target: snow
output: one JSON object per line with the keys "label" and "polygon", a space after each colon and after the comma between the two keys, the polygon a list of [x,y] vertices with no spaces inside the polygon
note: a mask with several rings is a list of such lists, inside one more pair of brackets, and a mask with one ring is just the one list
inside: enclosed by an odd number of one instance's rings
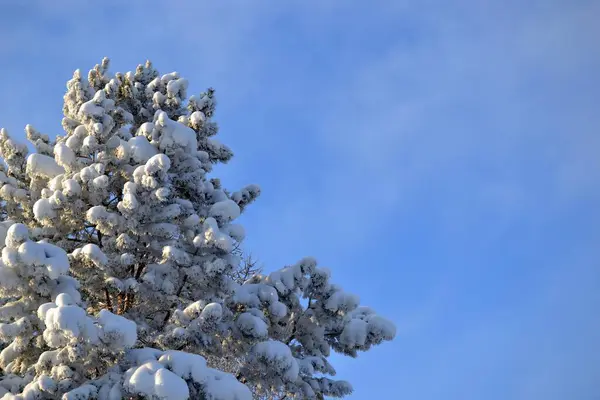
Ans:
{"label": "snow", "polygon": [[368,322],[368,327],[370,334],[378,338],[385,340],[393,340],[396,334],[396,328],[394,324],[390,321],[378,315],[371,315]]}
{"label": "snow", "polygon": [[127,359],[129,363],[134,364],[141,365],[149,361],[156,361],[163,353],[163,351],[154,348],[144,347],[145,348],[140,348],[129,350],[126,354]]}
{"label": "snow", "polygon": [[325,308],[331,311],[337,312],[338,311],[342,311],[346,312],[354,310],[358,306],[359,302],[358,296],[340,290],[335,292],[326,300],[325,304]]}
{"label": "snow", "polygon": [[120,263],[125,266],[129,266],[135,264],[136,260],[135,256],[133,254],[129,253],[125,253],[120,256]]}
{"label": "snow", "polygon": [[185,379],[190,379],[201,385],[206,399],[219,400],[251,400],[252,396],[248,388],[235,379],[232,375],[217,371],[207,367],[205,359],[201,356],[194,354],[170,350],[160,357],[159,362],[166,366],[177,375]]}
{"label": "snow", "polygon": [[344,328],[342,333],[340,336],[340,342],[345,345],[351,348],[364,345],[366,341],[367,337],[367,322],[359,319],[352,319]]}
{"label": "snow", "polygon": [[136,323],[122,316],[116,315],[105,309],[100,311],[98,317],[98,321],[100,328],[99,335],[101,340],[106,343],[110,343],[119,347],[120,348],[129,348],[135,346],[137,339],[137,327]]}
{"label": "snow", "polygon": [[297,360],[293,357],[289,346],[279,341],[266,341],[255,344],[251,350],[251,355],[257,363],[268,370],[273,371],[276,375],[289,382],[293,382],[298,378],[299,368]]}
{"label": "snow", "polygon": [[[231,375],[207,368],[205,358],[198,355],[179,351],[168,351],[160,355],[159,360],[147,360],[144,364],[132,368],[125,373],[124,386],[131,393],[166,400],[188,400],[190,396],[186,380],[190,380],[199,384],[206,399],[217,400],[251,400],[252,396],[248,388],[239,382]],[[144,358],[153,357],[157,355],[150,350],[143,353]]]}
{"label": "snow", "polygon": [[265,339],[268,335],[268,327],[266,323],[261,319],[255,316],[248,312],[244,312],[239,315],[236,320],[236,326],[244,336],[260,339],[259,338]]}
{"label": "snow", "polygon": [[158,398],[162,400],[185,400],[189,398],[189,390],[185,382],[175,374],[165,369],[161,364],[156,361],[148,361],[148,362],[136,368],[131,369],[125,373],[124,386],[130,393],[145,396]]}
{"label": "snow", "polygon": [[218,303],[210,303],[205,306],[200,315],[201,319],[206,320],[216,321],[221,319],[223,313],[222,306]]}
{"label": "snow", "polygon": [[244,240],[246,233],[244,228],[243,225],[239,224],[228,224],[223,228],[224,232],[228,234],[229,236],[238,242],[242,242]]}
{"label": "snow", "polygon": [[209,211],[209,215],[212,217],[218,218],[219,220],[227,222],[231,221],[236,218],[240,216],[240,209],[238,205],[232,200],[228,199],[223,201],[218,202],[212,205]]}
{"label": "snow", "polygon": [[166,100],[166,96],[159,92],[155,92],[152,98],[154,103],[157,107],[161,107],[162,105],[165,101]]}
{"label": "snow", "polygon": [[168,149],[174,147],[179,147],[190,153],[197,150],[197,140],[195,131],[182,123],[170,119],[165,112],[161,111],[156,114],[156,125],[160,128],[161,134],[159,147],[162,149]]}
{"label": "snow", "polygon": [[153,131],[154,131],[155,127],[154,123],[150,122],[144,122],[140,127],[138,131],[137,135],[146,136],[146,137],[151,136]]}
{"label": "snow", "polygon": [[180,79],[175,79],[168,81],[167,86],[167,94],[171,96],[175,96],[180,94],[183,90],[184,94],[188,86],[188,82],[187,80],[183,78],[178,78]]}
{"label": "snow", "polygon": [[98,336],[98,329],[94,324],[92,319],[87,315],[85,311],[74,303],[69,295],[63,293],[58,296],[54,302],[55,306],[44,306],[38,310],[38,314],[44,321],[46,328],[44,331],[43,336],[49,347],[54,348],[62,346],[73,340],[86,340],[92,343],[96,343]]}
{"label": "snow", "polygon": [[105,175],[101,175],[93,179],[92,184],[95,188],[99,189],[103,189],[108,187],[109,183],[109,177]]}
{"label": "snow", "polygon": [[4,221],[0,222],[0,249],[5,246],[5,241],[7,237],[8,230],[10,226],[14,224],[14,222],[10,220],[6,220],[8,221]]}
{"label": "snow", "polygon": [[185,219],[183,223],[183,226],[187,228],[193,228],[200,224],[200,217],[196,214],[192,214]]}
{"label": "snow", "polygon": [[95,386],[90,384],[86,384],[77,388],[66,393],[62,396],[62,400],[81,400],[94,398],[98,391],[98,388]]}
{"label": "snow", "polygon": [[71,165],[75,162],[76,158],[74,151],[70,148],[64,142],[60,142],[55,145],[54,150],[55,160],[59,166],[65,167]]}
{"label": "snow", "polygon": [[279,294],[285,295],[295,290],[298,282],[302,280],[304,274],[300,265],[295,265],[293,266],[289,266],[273,272],[270,274],[267,281],[276,288]]}
{"label": "snow", "polygon": [[[27,228],[21,224],[13,224],[8,230],[5,242],[9,249],[3,252],[3,260],[5,264],[12,265],[16,264],[15,255],[23,263],[33,266],[41,266],[45,267],[47,276],[52,279],[57,279],[58,277],[67,273],[69,268],[69,263],[67,255],[63,249],[48,243],[40,242],[36,243],[28,239],[29,234]],[[17,247],[16,254],[8,251]]]}
{"label": "snow", "polygon": [[105,113],[105,109],[101,105],[105,99],[104,92],[100,90],[95,93],[93,99],[83,103],[79,109],[79,113],[83,115],[97,117],[101,117]]}
{"label": "snow", "polygon": [[57,284],[53,289],[51,293],[51,299],[54,301],[61,293],[65,293],[69,295],[74,302],[78,304],[81,302],[81,295],[78,291],[80,286],[78,281],[74,278],[70,276],[66,275],[61,275],[56,280]]}
{"label": "snow", "polygon": [[31,327],[31,324],[28,317],[23,317],[11,323],[0,323],[0,340],[5,341],[9,341],[16,336],[20,335],[27,329]]}
{"label": "snow", "polygon": [[254,308],[259,308],[263,302],[269,305],[279,303],[279,299],[276,291],[272,286],[263,284],[244,284],[236,288],[232,298],[234,302]]}
{"label": "snow", "polygon": [[274,302],[276,303],[272,303],[269,307],[269,311],[272,316],[276,318],[282,318],[286,315],[288,310],[284,303],[278,302]]}
{"label": "snow", "polygon": [[81,254],[92,262],[95,266],[100,267],[104,266],[109,262],[106,256],[99,247],[98,245],[89,243],[83,246],[81,250]]}
{"label": "snow", "polygon": [[[14,395],[10,393],[6,393],[2,398],[2,400],[28,400],[41,399],[50,397],[54,397],[48,392],[54,391],[55,387],[56,387],[54,381],[47,376],[43,375],[37,379],[29,383],[24,387],[21,395]],[[43,395],[47,392],[48,396]]]}
{"label": "snow", "polygon": [[145,167],[145,174],[152,175],[158,172],[164,172],[168,171],[171,165],[169,158],[164,154],[160,153],[153,156],[146,162]]}
{"label": "snow", "polygon": [[115,135],[111,137],[110,138],[106,143],[107,148],[110,149],[115,149],[120,145],[122,141],[119,136]]}
{"label": "snow", "polygon": [[158,236],[164,238],[176,239],[179,235],[179,229],[178,225],[170,223],[156,223],[147,226],[148,232],[152,235]]}
{"label": "snow", "polygon": [[260,194],[261,190],[258,185],[253,184],[247,186],[241,190],[233,193],[232,196],[232,200],[239,204],[241,203],[245,203],[256,197]]}
{"label": "snow", "polygon": [[[89,135],[83,139],[82,146],[82,150],[84,149],[89,152],[91,152],[95,150],[98,145],[98,142],[95,136]],[[97,125],[93,125],[95,126],[93,127],[97,129]]]}
{"label": "snow", "polygon": [[62,186],[63,192],[66,196],[79,196],[81,193],[81,189],[82,191],[80,184],[74,179],[67,179],[62,182]]}
{"label": "snow", "polygon": [[160,187],[162,188],[158,188],[155,192],[155,195],[158,200],[163,202],[168,200],[169,194],[170,196],[170,191],[169,189],[165,187]]}
{"label": "snow", "polygon": [[80,176],[83,182],[87,182],[92,180],[100,175],[96,169],[92,166],[88,166],[90,167],[84,167],[80,172]]}
{"label": "snow", "polygon": [[173,246],[165,246],[163,249],[163,258],[174,262],[180,265],[189,266],[191,262],[190,256],[184,251]]}
{"label": "snow", "polygon": [[183,311],[183,312],[188,318],[193,319],[199,316],[202,311],[203,307],[203,302],[201,301],[197,301],[188,305]]}
{"label": "snow", "polygon": [[146,137],[142,136],[135,136],[127,142],[132,155],[133,160],[137,163],[146,163],[150,158],[158,153],[158,151],[153,145],[149,143]]}
{"label": "snow", "polygon": [[103,206],[95,206],[93,207],[92,207],[88,210],[86,215],[88,220],[93,223],[96,221],[102,220],[107,218],[109,213],[107,212],[105,207]]}
{"label": "snow", "polygon": [[33,153],[28,156],[27,159],[26,172],[30,175],[44,178],[51,179],[58,175],[64,173],[64,169],[52,158],[43,154]]}
{"label": "snow", "polygon": [[221,232],[215,219],[210,217],[205,220],[203,228],[204,228],[203,240],[199,240],[199,245],[213,246],[221,250],[226,252],[230,252],[233,246],[231,238],[227,235],[225,233]]}
{"label": "snow", "polygon": [[206,119],[206,118],[203,112],[199,111],[195,111],[190,115],[190,119],[191,123],[195,126],[200,126]]}

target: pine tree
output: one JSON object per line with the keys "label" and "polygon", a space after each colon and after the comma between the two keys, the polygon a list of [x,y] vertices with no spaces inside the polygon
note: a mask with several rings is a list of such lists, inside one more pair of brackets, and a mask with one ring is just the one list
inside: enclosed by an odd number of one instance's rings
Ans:
{"label": "pine tree", "polygon": [[252,184],[232,193],[223,188],[219,180],[208,176],[215,164],[227,162],[234,153],[214,138],[219,128],[213,120],[216,103],[214,89],[187,98],[188,82],[176,72],[160,76],[149,61],[132,72],[109,74],[107,58],[84,78],[79,70],[67,84],[62,125],[66,134],[53,140],[28,125],[25,133],[36,152],[17,142],[3,129],[0,133],[0,155],[4,161],[0,173],[2,259],[0,263],[0,395],[2,399],[203,399],[237,400],[259,397],[311,398],[340,397],[351,393],[350,383],[330,379],[336,372],[328,360],[331,350],[353,356],[395,336],[395,325],[360,304],[358,298],[330,282],[330,273],[310,257],[266,275],[258,274],[251,262],[241,272],[239,245],[244,239],[244,229],[233,221],[261,194],[258,186]]}

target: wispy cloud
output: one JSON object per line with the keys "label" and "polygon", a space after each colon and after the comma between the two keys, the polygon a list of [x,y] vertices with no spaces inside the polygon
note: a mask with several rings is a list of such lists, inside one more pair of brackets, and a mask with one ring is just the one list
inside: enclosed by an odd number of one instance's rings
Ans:
{"label": "wispy cloud", "polygon": [[[400,337],[395,343],[361,356],[358,362],[340,363],[340,377],[352,379],[359,398],[388,397],[428,399],[559,398],[589,399],[600,365],[589,345],[597,342],[600,328],[590,317],[600,304],[595,290],[598,229],[600,190],[599,128],[600,54],[597,49],[599,3],[594,1],[391,1],[343,2],[204,2],[108,2],[96,7],[76,1],[40,2],[34,7],[16,9],[0,6],[0,36],[13,39],[0,41],[0,68],[5,76],[0,102],[0,125],[19,131],[28,121],[51,134],[60,130],[60,96],[73,68],[87,68],[108,54],[118,71],[131,68],[150,57],[161,71],[178,70],[191,80],[193,92],[214,85],[219,96],[218,118],[222,125],[221,138],[239,155],[218,173],[230,188],[257,181],[263,188],[263,197],[244,217],[249,234],[248,245],[272,269],[311,253],[331,267],[337,281],[398,322]],[[27,15],[18,21],[10,15]]]}

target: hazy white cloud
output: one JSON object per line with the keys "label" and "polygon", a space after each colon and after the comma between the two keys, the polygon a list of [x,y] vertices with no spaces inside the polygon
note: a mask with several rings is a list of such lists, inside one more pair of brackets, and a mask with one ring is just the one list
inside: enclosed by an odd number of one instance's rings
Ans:
{"label": "hazy white cloud", "polygon": [[[423,192],[432,189],[443,196],[434,201],[444,208],[442,219],[449,218],[448,223],[476,223],[483,211],[497,213],[496,219],[505,221],[536,211],[536,201],[552,202],[561,195],[564,183],[572,185],[585,179],[581,169],[598,165],[591,149],[600,120],[589,101],[580,101],[579,87],[569,87],[580,73],[588,76],[600,60],[593,38],[600,34],[591,16],[597,14],[599,5],[589,2],[533,7],[524,10],[514,4],[501,7],[485,2],[457,16],[457,9],[448,5],[426,10],[401,9],[397,16],[416,22],[424,33],[414,46],[393,43],[376,57],[358,60],[344,72],[348,78],[336,86],[322,87],[321,101],[317,100],[320,117],[316,129],[318,150],[326,154],[326,170],[321,174],[317,192],[306,191],[302,203],[312,205],[288,222],[305,233],[319,221],[326,221],[332,230],[348,239],[350,232],[359,241],[371,233],[355,222],[360,217],[369,218],[373,227],[389,221],[391,215],[410,211],[422,198]],[[586,122],[571,127],[582,116]],[[576,196],[582,188],[571,189]]]}
{"label": "hazy white cloud", "polygon": [[[218,173],[232,188],[255,180],[264,187],[263,199],[248,211],[249,245],[270,269],[310,253],[332,264],[334,276],[398,322],[401,337],[389,347],[361,357],[361,362],[341,365],[342,378],[362,375],[361,365],[387,365],[379,380],[397,379],[408,398],[478,398],[502,384],[509,398],[584,398],[600,362],[573,340],[580,335],[581,343],[596,343],[600,326],[586,319],[599,303],[594,294],[596,244],[580,249],[589,256],[564,261],[564,267],[547,258],[520,259],[520,263],[542,262],[552,278],[540,283],[533,278],[530,293],[517,293],[513,304],[508,293],[497,301],[509,311],[495,309],[465,317],[465,297],[477,302],[473,281],[486,274],[489,264],[505,250],[494,244],[518,223],[521,239],[559,229],[553,220],[577,207],[580,202],[599,199],[600,146],[598,105],[600,54],[597,50],[599,2],[591,1],[389,1],[367,2],[249,2],[156,2],[140,11],[139,2],[95,8],[77,1],[40,2],[31,21],[14,25],[10,32],[21,40],[0,41],[0,60],[25,57],[27,63],[47,63],[46,56],[64,55],[47,67],[65,77],[43,87],[34,86],[0,99],[3,115],[28,111],[31,97],[41,91],[55,99],[55,105],[40,107],[31,118],[58,128],[63,84],[74,67],[88,68],[106,54],[113,58],[116,70],[131,68],[149,56],[163,72],[178,68],[198,91],[209,85],[217,87],[222,139],[240,155]],[[426,235],[434,237],[412,260],[395,253],[412,251],[404,240],[427,222]],[[18,80],[41,68],[0,64]],[[365,399],[374,382],[357,381]],[[426,265],[428,252],[442,253],[434,266]],[[551,252],[541,238],[532,252]],[[20,129],[30,117],[8,121]],[[506,275],[527,265],[506,265]],[[440,249],[442,242],[458,247],[455,251]],[[486,275],[482,285],[494,286],[494,279]],[[392,292],[398,296],[389,301],[380,294]],[[57,27],[58,34],[45,38],[51,27]]]}

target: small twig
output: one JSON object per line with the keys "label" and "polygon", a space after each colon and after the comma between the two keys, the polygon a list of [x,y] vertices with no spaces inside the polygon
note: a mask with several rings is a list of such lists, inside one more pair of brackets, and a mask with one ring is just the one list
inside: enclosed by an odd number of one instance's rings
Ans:
{"label": "small twig", "polygon": [[133,305],[134,300],[135,296],[135,293],[131,291],[130,291],[125,295],[124,304],[124,312],[127,312]]}
{"label": "small twig", "polygon": [[140,278],[143,271],[145,267],[145,264],[143,263],[141,264],[140,264],[137,271],[136,270],[135,278],[136,280]]}
{"label": "small twig", "polygon": [[168,310],[163,320],[163,325],[166,324],[169,319],[171,315],[171,310]]}
{"label": "small twig", "polygon": [[123,293],[119,293],[117,297],[117,313],[118,315],[122,315],[124,312],[124,298]]}
{"label": "small twig", "polygon": [[65,238],[65,240],[77,242],[83,243],[87,243],[89,242],[81,239],[73,238]]}
{"label": "small twig", "polygon": [[106,301],[106,305],[107,309],[108,309],[112,312],[113,311],[112,304],[109,292],[107,288],[105,286],[104,291]]}
{"label": "small twig", "polygon": [[119,196],[115,196],[114,198],[105,203],[102,204],[106,207],[107,207],[114,203],[115,201],[119,201]]}
{"label": "small twig", "polygon": [[181,286],[180,287],[177,292],[177,296],[180,296],[183,289],[187,281],[188,277],[187,273],[186,275],[184,275]]}

